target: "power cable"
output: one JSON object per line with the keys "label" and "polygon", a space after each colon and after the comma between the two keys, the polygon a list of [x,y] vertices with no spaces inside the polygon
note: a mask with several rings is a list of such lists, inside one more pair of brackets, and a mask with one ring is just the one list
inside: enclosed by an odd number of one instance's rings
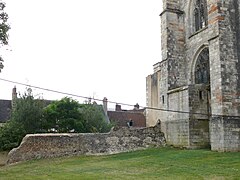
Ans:
{"label": "power cable", "polygon": [[[54,90],[37,86],[27,84],[15,81],[5,79],[1,78],[0,77],[0,81],[4,81],[7,82],[24,86],[32,87],[33,88],[40,89],[46,91],[52,92],[64,95],[75,97],[86,99],[91,99],[91,100],[103,102],[104,100],[94,98],[90,98],[86,96],[76,95],[77,94],[68,93],[56,90]],[[140,108],[145,109],[160,111],[176,113],[186,114],[193,115],[213,116],[218,117],[226,117],[226,115],[213,114],[197,113],[195,111],[195,113],[184,111],[172,110],[159,108],[149,107],[139,106]],[[117,104],[125,106],[134,107],[135,105],[125,103],[121,103],[113,101],[106,101],[109,103],[113,104]],[[240,116],[232,116],[230,117],[240,118]]]}

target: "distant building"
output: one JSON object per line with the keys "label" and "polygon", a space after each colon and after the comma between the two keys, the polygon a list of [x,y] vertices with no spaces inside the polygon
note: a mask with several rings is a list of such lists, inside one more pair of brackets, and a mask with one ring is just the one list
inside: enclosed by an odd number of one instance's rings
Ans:
{"label": "distant building", "polygon": [[[145,110],[146,109],[139,109],[139,105],[137,104],[135,105],[133,110],[123,110],[119,104],[116,104],[115,109],[115,111],[107,111],[107,114],[110,121],[111,122],[116,126],[121,127],[130,127],[137,128],[146,127],[146,119],[144,114]],[[105,98],[104,104],[106,107],[107,103],[106,99]],[[105,107],[104,109],[106,109]]]}

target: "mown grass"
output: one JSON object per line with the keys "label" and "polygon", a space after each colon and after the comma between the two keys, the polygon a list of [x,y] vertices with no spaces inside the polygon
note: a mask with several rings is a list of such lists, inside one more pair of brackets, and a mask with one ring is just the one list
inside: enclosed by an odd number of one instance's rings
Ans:
{"label": "mown grass", "polygon": [[65,180],[72,179],[70,180],[89,179],[127,179],[240,179],[240,153],[224,153],[212,152],[208,150],[184,150],[169,148],[164,148],[160,149],[151,149],[114,155],[102,156],[83,156],[66,158],[60,158],[44,160],[38,160],[2,167],[0,169],[0,180],[10,180],[14,179],[29,180],[48,180]]}
{"label": "mown grass", "polygon": [[[7,159],[7,154],[9,153],[5,151],[3,152],[0,151],[0,166],[3,166],[5,163]],[[1,180],[1,177],[0,179]]]}

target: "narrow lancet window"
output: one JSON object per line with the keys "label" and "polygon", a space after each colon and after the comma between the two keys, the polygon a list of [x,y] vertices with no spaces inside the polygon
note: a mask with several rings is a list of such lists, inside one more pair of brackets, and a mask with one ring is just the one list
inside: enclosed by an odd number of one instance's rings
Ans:
{"label": "narrow lancet window", "polygon": [[208,22],[207,15],[207,5],[206,0],[196,0],[195,8],[194,11],[195,27],[195,31],[197,31],[207,26],[207,20]]}

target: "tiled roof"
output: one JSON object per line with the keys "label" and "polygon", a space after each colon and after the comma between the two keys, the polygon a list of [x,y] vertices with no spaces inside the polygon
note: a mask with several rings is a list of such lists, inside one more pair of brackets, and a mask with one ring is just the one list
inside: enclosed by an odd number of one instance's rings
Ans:
{"label": "tiled roof", "polygon": [[108,116],[111,122],[116,123],[117,126],[123,127],[127,127],[129,125],[127,124],[131,119],[133,122],[133,127],[146,127],[146,119],[143,113],[144,112],[139,110],[133,111],[135,110],[132,110],[128,111],[108,111]]}
{"label": "tiled roof", "polygon": [[0,123],[7,122],[5,121],[9,120],[12,106],[11,104],[11,100],[0,100]]}

